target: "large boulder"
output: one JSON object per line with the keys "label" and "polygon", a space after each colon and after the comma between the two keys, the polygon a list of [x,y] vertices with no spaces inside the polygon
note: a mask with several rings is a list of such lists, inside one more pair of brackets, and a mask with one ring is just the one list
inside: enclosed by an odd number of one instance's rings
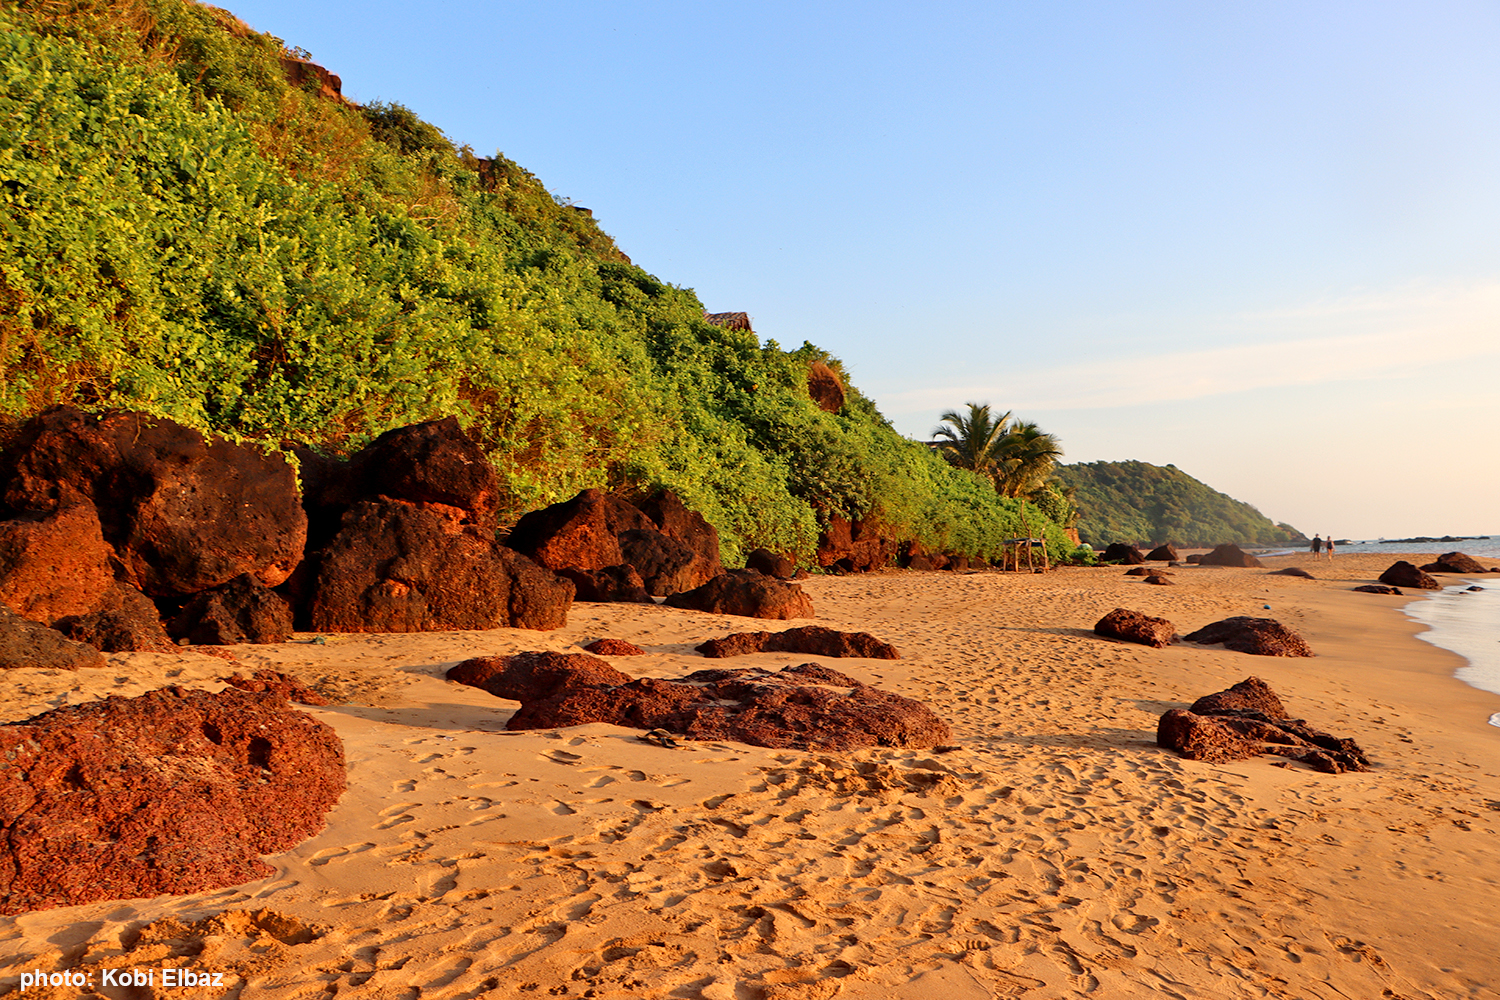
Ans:
{"label": "large boulder", "polygon": [[1198,561],[1199,565],[1207,565],[1252,568],[1262,567],[1262,563],[1255,557],[1245,552],[1237,545],[1233,543],[1226,543],[1218,546],[1208,553],[1201,556]]}
{"label": "large boulder", "polygon": [[625,563],[618,536],[628,530],[656,531],[656,525],[642,512],[621,498],[602,490],[588,488],[570,500],[528,513],[521,518],[512,530],[507,541],[509,547],[526,555],[540,565],[555,572],[565,569],[594,570]]}
{"label": "large boulder", "polygon": [[509,588],[505,604],[509,627],[536,630],[550,630],[563,627],[575,593],[574,585],[569,581],[539,566],[527,557],[497,544],[494,548]]}
{"label": "large boulder", "polygon": [[611,493],[591,488],[564,502],[524,515],[511,532],[506,544],[558,573],[591,573],[622,565],[635,569],[649,595],[666,596],[699,587],[721,572],[718,532],[701,515],[686,508],[673,492],[661,488],[633,503]]}
{"label": "large boulder", "polygon": [[[680,589],[685,590],[700,586],[723,571],[718,531],[701,514],[686,507],[678,496],[669,489],[659,488],[636,502],[635,506],[649,517],[661,533],[686,548],[691,555]],[[662,596],[675,591],[652,585],[652,574],[628,555],[626,561],[636,565],[652,594]]]}
{"label": "large boulder", "polygon": [[218,693],[169,687],[130,699],[118,697],[62,708],[0,730],[0,913],[13,914],[60,906],[220,889],[275,873],[259,856],[287,850],[318,831],[346,785],[342,743],[330,727],[291,707],[275,694],[253,694],[230,688]]}
{"label": "large boulder", "polygon": [[103,538],[115,549],[131,582],[151,596],[167,597],[191,594],[222,585],[247,572],[265,587],[284,582],[302,557],[308,523],[298,497],[295,473],[283,456],[201,433],[167,420],[125,412],[96,417],[68,408],[53,408],[23,425],[0,465],[0,480],[9,479],[0,502],[13,511],[47,513],[86,502],[98,513]]}
{"label": "large boulder", "polygon": [[1159,648],[1169,645],[1176,640],[1175,626],[1166,619],[1151,617],[1139,612],[1121,608],[1116,608],[1097,622],[1094,628],[1095,634]]}
{"label": "large boulder", "polygon": [[624,564],[637,571],[649,595],[665,596],[692,589],[713,577],[702,578],[694,567],[695,555],[688,546],[656,530],[631,529],[620,533],[618,540]]}
{"label": "large boulder", "polygon": [[488,532],[471,524],[466,511],[437,504],[380,499],[355,503],[344,516],[342,529],[322,554],[310,609],[311,626],[318,631],[367,632],[408,632],[489,628],[508,625],[525,628],[556,628],[563,623],[574,592],[573,585],[497,544]]}
{"label": "large boulder", "polygon": [[576,600],[589,602],[654,603],[638,571],[631,565],[618,565],[590,571],[567,568],[557,571],[559,575],[573,582],[576,588]]}
{"label": "large boulder", "polygon": [[786,580],[792,579],[796,572],[796,567],[793,561],[785,555],[781,555],[763,547],[752,550],[746,557],[746,568],[756,570],[764,575]]}
{"label": "large boulder", "polygon": [[437,504],[466,511],[472,524],[492,529],[499,498],[499,481],[481,447],[462,430],[454,416],[397,428],[382,434],[354,456],[350,463],[359,483],[360,499],[381,496],[416,503]]}
{"label": "large boulder", "polygon": [[173,638],[197,645],[228,645],[244,643],[284,643],[291,635],[293,622],[290,606],[280,595],[259,585],[250,575],[244,575],[220,587],[200,593],[189,599],[168,625],[168,632]]}
{"label": "large boulder", "polygon": [[1149,553],[1145,557],[1147,561],[1163,561],[1174,562],[1179,559],[1178,551],[1174,545],[1169,543],[1158,546]]}
{"label": "large boulder", "polygon": [[1127,543],[1116,542],[1109,544],[1099,558],[1100,563],[1109,563],[1131,565],[1137,565],[1147,561],[1136,545]]}
{"label": "large boulder", "polygon": [[1395,562],[1377,578],[1379,583],[1397,587],[1432,590],[1441,590],[1441,584],[1434,578],[1408,561],[1403,560]]}
{"label": "large boulder", "polygon": [[1481,574],[1488,572],[1480,563],[1464,553],[1455,551],[1440,555],[1436,561],[1422,566],[1421,571],[1428,573]]}
{"label": "large boulder", "polygon": [[722,638],[708,640],[694,648],[709,658],[723,658],[761,652],[782,652],[837,657],[855,657],[889,659],[899,659],[899,653],[895,647],[865,632],[843,632],[820,626],[804,626],[777,632],[736,633]]}
{"label": "large boulder", "polygon": [[74,670],[84,667],[103,668],[106,664],[98,649],[86,644],[69,639],[61,633],[17,614],[6,605],[0,603],[0,670],[28,668]]}
{"label": "large boulder", "polygon": [[449,670],[449,678],[522,703],[506,725],[509,730],[540,729],[600,722],[642,729],[662,729],[694,739],[736,741],[760,746],[812,750],[847,750],[870,746],[929,747],[951,739],[950,727],[923,704],[861,683],[814,663],[788,667],[774,673],[758,669],[715,669],[699,671],[677,680],[631,679],[600,659],[582,654],[536,652],[466,661]]}
{"label": "large boulder", "polygon": [[1186,641],[1204,644],[1222,644],[1228,649],[1255,655],[1297,657],[1310,657],[1314,654],[1302,638],[1286,626],[1273,619],[1244,616],[1234,616],[1205,626],[1185,636]]}
{"label": "large boulder", "polygon": [[749,569],[725,572],[698,588],[668,597],[664,603],[670,607],[750,617],[779,620],[816,617],[811,601],[800,586],[771,578]]}
{"label": "large boulder", "polygon": [[33,513],[0,522],[0,601],[28,619],[50,625],[63,616],[84,614],[94,609],[115,583],[111,563],[113,551],[104,540],[98,516],[90,504],[76,503],[45,513]]}
{"label": "large boulder", "polygon": [[1280,700],[1264,681],[1251,677],[1227,690],[1198,699],[1190,710],[1170,709],[1159,718],[1157,743],[1190,759],[1222,763],[1270,753],[1298,760],[1328,774],[1370,770],[1369,760],[1354,740],[1335,737],[1310,727],[1305,721],[1288,718]]}
{"label": "large boulder", "polygon": [[62,634],[106,652],[159,651],[167,649],[171,643],[155,604],[138,590],[123,584],[117,584],[102,598],[95,610],[83,615],[67,616],[58,620],[54,625]]}

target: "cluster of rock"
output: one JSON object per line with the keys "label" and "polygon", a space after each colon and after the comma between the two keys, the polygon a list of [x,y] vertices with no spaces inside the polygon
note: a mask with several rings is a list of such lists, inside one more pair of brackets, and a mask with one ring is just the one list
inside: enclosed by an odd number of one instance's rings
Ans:
{"label": "cluster of rock", "polygon": [[786,667],[775,673],[757,668],[700,670],[679,679],[631,678],[603,660],[583,653],[530,652],[466,660],[447,671],[448,679],[480,688],[495,696],[520,702],[520,708],[506,724],[513,731],[580,725],[599,722],[647,730],[660,729],[694,739],[736,741],[759,746],[811,750],[846,750],[872,746],[930,747],[951,739],[950,727],[922,703],[873,687],[815,663]]}
{"label": "cluster of rock", "polygon": [[1352,739],[1339,738],[1314,729],[1302,720],[1291,719],[1274,691],[1260,679],[1252,676],[1226,690],[1199,699],[1188,709],[1170,709],[1159,718],[1157,744],[1176,751],[1186,758],[1217,763],[1236,761],[1270,753],[1297,760],[1327,774],[1370,770],[1368,757]]}
{"label": "cluster of rock", "polygon": [[276,693],[251,693],[231,687],[219,693],[168,687],[133,698],[115,697],[49,712],[18,724],[0,726],[0,914],[116,899],[199,892],[233,885],[274,873],[258,855],[285,851],[318,831],[346,785],[342,744],[331,728],[292,708]]}
{"label": "cluster of rock", "polygon": [[1125,576],[1136,577],[1143,577],[1145,583],[1159,585],[1173,585],[1173,581],[1169,578],[1174,574],[1167,570],[1158,568],[1150,568],[1143,566],[1137,566],[1126,572]]}
{"label": "cluster of rock", "polygon": [[[1310,656],[1314,655],[1303,639],[1289,628],[1272,619],[1237,616],[1209,624],[1185,636],[1186,641],[1204,644],[1222,644],[1228,649],[1255,655],[1284,656]],[[1095,634],[1158,648],[1172,644],[1178,640],[1175,627],[1170,621],[1123,608],[1116,608],[1099,620],[1094,627]]]}
{"label": "cluster of rock", "polygon": [[[715,528],[666,489],[630,501],[595,490],[524,517],[504,543],[496,538],[499,483],[483,452],[451,418],[391,430],[348,459],[328,458],[308,448],[295,448],[303,488],[286,456],[198,432],[168,420],[128,412],[96,416],[56,407],[23,424],[0,456],[0,601],[22,617],[106,652],[163,648],[171,643],[218,644],[285,641],[294,627],[336,632],[399,632],[510,627],[548,629],[563,626],[572,599],[650,602],[663,596],[679,607],[764,618],[813,617],[811,603],[794,584],[788,559],[763,550],[751,554],[759,572],[724,573]],[[0,648],[35,642],[34,634],[5,637],[8,619],[0,619]],[[52,660],[79,659],[59,646]]]}

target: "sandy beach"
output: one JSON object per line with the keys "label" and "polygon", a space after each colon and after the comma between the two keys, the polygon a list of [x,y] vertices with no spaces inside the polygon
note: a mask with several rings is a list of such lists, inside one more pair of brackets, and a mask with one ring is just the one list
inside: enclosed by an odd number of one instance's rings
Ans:
{"label": "sandy beach", "polygon": [[[228,647],[234,662],[196,652],[111,655],[107,670],[9,672],[0,678],[0,707],[6,722],[113,693],[133,695],[170,683],[217,688],[228,670],[281,669],[345,703],[306,710],[335,728],[346,746],[349,787],[318,836],[271,860],[276,876],[222,891],[52,910],[0,920],[0,990],[18,990],[22,971],[151,969],[153,985],[95,988],[107,997],[384,998],[568,997],[739,1000],[1062,998],[1450,998],[1500,996],[1500,732],[1486,723],[1500,699],[1452,679],[1461,658],[1416,639],[1400,598],[1350,592],[1394,561],[1384,554],[1315,562],[1302,554],[1267,561],[1271,568],[1300,565],[1319,579],[1268,576],[1266,570],[1181,566],[1171,587],[1146,586],[1119,568],[1067,568],[1040,575],[896,572],[806,581],[822,625],[870,632],[900,648],[902,660],[833,660],[836,669],[929,704],[954,727],[954,749],[808,753],[707,742],[662,749],[611,725],[511,734],[502,728],[516,705],[442,679],[449,665],[473,655],[569,648],[607,635],[640,644],[648,655],[612,659],[630,675],[676,676],[707,665],[694,644],[765,623],[641,605],[575,604],[566,629],[326,637],[326,643]],[[1157,716],[1255,674],[1269,682],[1294,716],[1362,744],[1374,770],[1331,777],[1273,756],[1225,766],[1188,761],[1154,745]],[[1116,606],[1170,619],[1181,634],[1230,615],[1272,616],[1304,635],[1317,657],[1276,659],[1184,644],[1158,650],[1100,639],[1091,626]],[[223,974],[222,986],[185,989],[160,985],[166,967]],[[814,658],[759,653],[733,662],[774,668]],[[26,996],[79,997],[88,989],[47,986]]]}

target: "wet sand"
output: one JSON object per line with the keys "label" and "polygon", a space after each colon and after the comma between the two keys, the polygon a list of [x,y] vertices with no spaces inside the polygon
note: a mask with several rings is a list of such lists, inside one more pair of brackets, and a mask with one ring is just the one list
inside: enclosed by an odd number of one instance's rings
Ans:
{"label": "wet sand", "polygon": [[[675,676],[706,665],[693,644],[766,623],[655,607],[578,604],[564,630],[329,637],[326,644],[230,648],[240,670],[274,666],[349,701],[312,712],[345,739],[350,786],[320,835],[271,860],[275,877],[215,892],[51,910],[0,920],[0,989],[15,989],[21,970],[161,969],[169,966],[224,973],[220,989],[102,988],[109,997],[529,997],[908,1000],[1006,997],[1443,998],[1500,996],[1500,729],[1486,723],[1500,699],[1452,679],[1460,658],[1416,639],[1400,598],[1354,593],[1396,557],[1296,555],[1267,561],[1309,569],[1319,580],[1267,576],[1265,570],[1179,567],[1172,587],[1149,586],[1117,569],[1066,568],[1042,575],[897,573],[807,581],[821,625],[872,632],[902,649],[901,661],[824,660],[841,671],[929,703],[953,725],[957,749],[803,753],[706,742],[665,750],[611,725],[507,735],[502,728],[515,705],[441,679],[446,667],[471,655],[572,647],[604,635],[636,642],[649,654],[612,660],[631,675]],[[1365,747],[1375,770],[1332,777],[1272,756],[1224,766],[1187,761],[1154,745],[1157,716],[1254,674],[1272,684],[1292,714]],[[104,671],[12,671],[0,679],[6,721],[111,693],[134,695],[169,682],[217,688],[226,661],[187,652],[114,655]],[[1097,638],[1091,625],[1117,605],[1173,620],[1181,634],[1230,615],[1272,616],[1304,634],[1317,657],[1268,658],[1185,644],[1157,650]],[[775,668],[814,657],[760,654],[727,662]],[[89,996],[75,987],[45,987],[26,996]]]}

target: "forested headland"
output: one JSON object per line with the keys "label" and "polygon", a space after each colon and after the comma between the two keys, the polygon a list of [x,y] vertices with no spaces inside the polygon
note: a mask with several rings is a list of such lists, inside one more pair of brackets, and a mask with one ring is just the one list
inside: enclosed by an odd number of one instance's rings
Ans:
{"label": "forested headland", "polygon": [[1137,461],[1100,462],[1056,466],[1055,475],[1070,493],[1078,511],[1077,527],[1081,540],[1098,548],[1113,542],[1174,543],[1187,546],[1212,546],[1227,542],[1256,545],[1278,545],[1306,541],[1304,534],[1289,525],[1274,523],[1252,506],[1222,494],[1170,464],[1164,467]]}
{"label": "forested headland", "polygon": [[[52,405],[139,411],[244,440],[346,453],[393,427],[453,414],[486,451],[501,477],[503,523],[592,486],[622,489],[667,485],[719,528],[728,562],[761,545],[807,561],[829,519],[856,520],[929,549],[989,558],[1041,519],[1054,559],[1069,555],[1066,503],[1042,512],[896,432],[830,355],[809,343],[789,350],[748,330],[710,322],[698,297],[630,261],[590,215],[551,195],[540,180],[499,153],[481,157],[398,104],[355,105],[341,98],[334,78],[278,38],[251,30],[228,12],[182,0],[19,0],[0,10],[0,420],[9,426]],[[809,375],[841,383],[842,401],[811,398]]]}

